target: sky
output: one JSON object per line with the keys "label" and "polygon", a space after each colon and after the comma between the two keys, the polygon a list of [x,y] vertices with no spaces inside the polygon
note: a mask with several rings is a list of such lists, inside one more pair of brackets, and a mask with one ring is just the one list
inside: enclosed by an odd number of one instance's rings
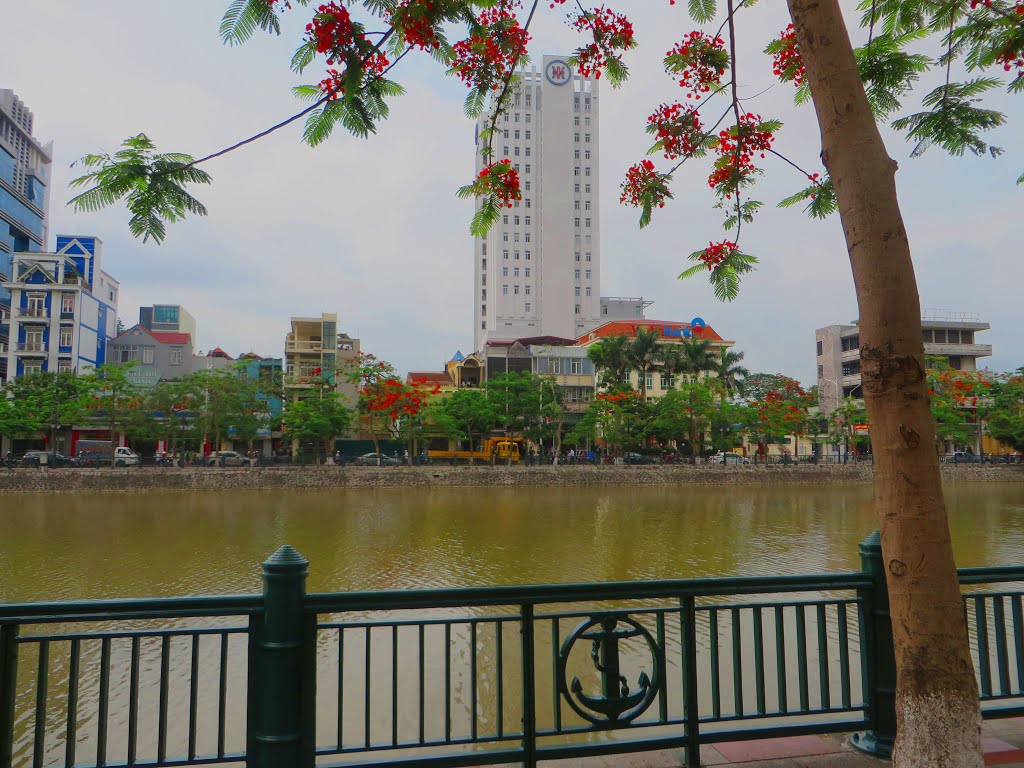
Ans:
{"label": "sky", "polygon": [[[229,352],[281,356],[290,316],[337,312],[340,330],[362,339],[362,348],[392,362],[398,370],[438,370],[456,351],[471,352],[473,333],[472,204],[453,195],[474,173],[473,123],[461,111],[466,88],[426,56],[409,56],[393,74],[408,92],[393,103],[391,117],[366,141],[340,130],[315,150],[301,143],[301,122],[206,165],[214,185],[193,190],[210,214],[172,225],[162,246],[131,238],[122,206],[84,215],[66,206],[72,161],[87,153],[116,151],[123,138],[144,131],[163,150],[202,156],[269,127],[302,108],[289,89],[321,79],[319,62],[299,76],[287,67],[310,11],[299,7],[285,15],[282,37],[259,35],[240,47],[221,45],[217,28],[227,0],[140,2],[136,0],[0,0],[0,21],[6,32],[0,51],[0,88],[12,88],[34,113],[37,139],[54,142],[50,235],[93,234],[103,239],[104,268],[122,283],[119,314],[128,327],[136,322],[140,304],[183,304],[197,318],[197,351],[220,346]],[[755,196],[767,204],[753,225],[744,227],[741,247],[761,260],[735,302],[722,304],[704,279],[677,280],[689,253],[725,236],[706,181],[708,168],[697,163],[676,178],[675,197],[642,232],[636,210],[618,205],[619,181],[649,147],[644,120],[660,103],[682,99],[678,86],[660,69],[663,53],[693,27],[683,7],[658,0],[620,0],[610,5],[629,14],[640,46],[626,56],[632,78],[618,91],[601,82],[602,295],[641,296],[654,302],[647,317],[680,322],[699,315],[744,353],[751,371],[782,372],[812,384],[815,376],[814,328],[857,317],[853,284],[839,220],[811,221],[796,208],[775,209],[775,202],[805,186],[804,178],[781,162],[768,159]],[[1007,151],[1001,158],[951,158],[934,149],[912,160],[909,143],[890,130],[883,131],[890,154],[899,162],[898,188],[918,276],[922,307],[977,313],[993,326],[976,340],[994,345],[988,368],[1005,371],[1024,365],[1020,299],[1024,276],[1019,219],[1024,188],[1013,184],[1024,168],[1021,100],[999,95],[992,105],[1007,112],[1008,124],[990,136]],[[785,122],[775,148],[811,171],[820,171],[820,142],[812,108],[792,105],[793,85],[776,83],[763,47],[787,25],[784,2],[773,0],[744,11],[737,23],[741,95],[748,110]],[[541,1],[530,48],[533,55],[570,52],[578,43],[563,14]],[[940,77],[932,72],[904,108],[909,112]],[[855,2],[842,1],[848,21],[855,20]]]}

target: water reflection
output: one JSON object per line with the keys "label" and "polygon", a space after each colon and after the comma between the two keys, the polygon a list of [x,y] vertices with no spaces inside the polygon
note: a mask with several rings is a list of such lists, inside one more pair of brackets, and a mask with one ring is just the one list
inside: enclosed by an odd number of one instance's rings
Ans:
{"label": "water reflection", "polygon": [[[862,485],[820,487],[635,487],[470,489],[398,489],[219,493],[115,494],[5,497],[0,542],[0,599],[4,602],[133,596],[252,592],[259,589],[258,563],[282,543],[291,543],[311,560],[310,590],[331,591],[819,572],[858,568],[857,544],[873,527],[870,486]],[[956,484],[947,489],[955,551],[961,565],[1004,564],[1024,562],[1024,489],[1017,484]]]}

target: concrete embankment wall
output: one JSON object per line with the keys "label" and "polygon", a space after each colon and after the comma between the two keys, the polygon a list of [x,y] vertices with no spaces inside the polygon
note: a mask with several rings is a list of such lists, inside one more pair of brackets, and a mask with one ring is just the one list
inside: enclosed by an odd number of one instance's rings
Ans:
{"label": "concrete embankment wall", "polygon": [[[684,466],[450,467],[442,466],[383,468],[341,467],[216,468],[164,469],[151,468],[42,470],[38,469],[0,470],[0,493],[78,493],[98,491],[142,492],[151,490],[224,491],[287,488],[526,486],[719,484],[823,484],[871,481],[873,469],[869,464],[840,466]],[[942,476],[947,481],[987,481],[1024,483],[1024,466],[943,465]]]}

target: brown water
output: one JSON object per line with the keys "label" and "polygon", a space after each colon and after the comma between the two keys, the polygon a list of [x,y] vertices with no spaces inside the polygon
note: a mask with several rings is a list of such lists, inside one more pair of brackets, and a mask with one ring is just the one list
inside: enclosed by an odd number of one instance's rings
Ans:
{"label": "brown water", "polygon": [[[282,543],[292,544],[310,560],[310,591],[336,591],[820,572],[857,569],[857,544],[875,527],[867,485],[834,485],[819,488],[723,486],[467,489],[406,489],[197,493],[6,496],[0,500],[0,602],[89,598],[242,593],[260,591],[259,563]],[[1024,484],[973,484],[949,485],[947,495],[955,551],[960,565],[1024,564]]]}
{"label": "brown water", "polygon": [[[259,563],[282,543],[292,544],[311,561],[309,591],[339,591],[852,571],[859,567],[857,544],[875,527],[869,485],[834,485],[819,487],[657,487],[409,489],[0,497],[0,602],[259,592]],[[345,646],[345,744],[359,743],[368,724],[362,706],[368,665],[375,681],[370,740],[387,743],[393,718],[403,734],[415,733],[418,713],[413,685],[418,673],[415,627],[394,637],[387,627],[374,636],[374,661],[363,664],[369,637],[357,628],[348,630]],[[442,671],[446,654],[451,654],[453,731],[468,733],[471,711],[485,730],[495,724],[494,626],[484,623],[472,638],[468,624],[454,624],[448,642],[438,626],[426,631],[427,737],[443,735]],[[946,487],[955,552],[961,565],[1024,564],[1024,484],[976,483]],[[188,739],[188,681],[193,649],[199,657],[199,753],[214,750],[220,645],[211,635],[190,650],[188,637],[170,643],[168,753],[181,756]],[[51,643],[44,765],[63,765],[70,647],[67,642]],[[318,744],[333,745],[337,720],[339,637],[336,629],[323,629],[318,640]],[[125,760],[131,641],[111,642],[108,760]],[[77,742],[81,759],[95,759],[101,646],[93,640],[83,642]],[[139,756],[152,759],[155,753],[161,647],[157,637],[141,641]],[[742,675],[748,701],[753,697],[751,615],[745,614],[732,641],[732,618],[725,611],[713,642],[705,613],[698,617],[699,683],[705,692],[711,678],[706,656],[713,643],[726,659],[731,642],[739,642],[748,661]],[[32,765],[37,646],[29,642],[20,649],[14,765]],[[245,641],[242,635],[231,638],[225,673],[229,702],[226,729],[228,751],[241,749],[244,741]],[[551,636],[555,628],[550,621],[538,633],[538,720],[550,724],[553,716]],[[518,724],[517,625],[505,626],[506,702],[500,707],[506,723]],[[680,707],[678,617],[667,616],[670,715]],[[853,702],[860,700],[855,616],[850,615]],[[394,652],[404,693],[393,714],[388,688]],[[813,670],[818,661],[810,615],[808,659],[812,669],[811,698],[818,696]],[[837,640],[838,619],[832,606],[823,625],[831,644]],[[632,680],[647,657],[631,649],[626,655]],[[723,671],[723,711],[734,708],[728,671]],[[472,684],[467,659],[473,647],[479,653],[480,671]],[[772,614],[765,614],[766,655],[772,660]],[[787,650],[790,697],[796,689],[792,648]],[[834,705],[840,670],[833,661],[830,671]],[[558,620],[562,639],[579,620]],[[571,665],[583,675],[591,666],[584,657]],[[784,618],[792,639],[796,620],[790,610]],[[191,621],[148,623],[149,628],[197,623]]]}

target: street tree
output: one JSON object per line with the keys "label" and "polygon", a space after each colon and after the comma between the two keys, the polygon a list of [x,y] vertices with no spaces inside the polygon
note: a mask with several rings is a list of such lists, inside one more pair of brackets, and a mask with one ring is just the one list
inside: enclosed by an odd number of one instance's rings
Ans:
{"label": "street tree", "polygon": [[136,363],[107,363],[96,368],[89,378],[91,393],[89,404],[93,417],[106,426],[112,443],[117,446],[121,434],[127,434],[132,426],[137,424],[139,411],[142,401],[139,387],[129,378],[128,372]]}
{"label": "street tree", "polygon": [[647,374],[657,367],[662,355],[660,342],[661,334],[653,328],[638,326],[636,330],[636,334],[627,347],[626,356],[631,368],[637,371],[639,376],[640,397],[646,402],[647,390]]}
{"label": "street tree", "polygon": [[353,421],[352,409],[347,405],[342,395],[330,388],[316,395],[303,398],[288,404],[282,422],[283,433],[287,438],[298,440],[300,444],[313,443],[321,445],[326,456],[333,454],[333,444],[337,436],[344,434],[350,429]]}
{"label": "street tree", "polygon": [[721,387],[717,380],[710,379],[695,381],[689,381],[682,384],[678,388],[668,392],[654,404],[654,416],[650,429],[658,437],[683,441],[688,443],[695,457],[702,456],[713,419],[718,409]]}
{"label": "street tree", "polygon": [[498,425],[509,434],[522,436],[536,440],[549,436],[551,420],[558,417],[559,403],[552,378],[530,372],[511,372],[494,375],[485,383],[487,397],[497,415]]}
{"label": "street tree", "polygon": [[984,407],[983,414],[987,420],[990,434],[996,439],[1013,447],[1016,452],[1024,453],[1024,367],[1005,377],[993,387],[994,395],[991,405]]}
{"label": "street tree", "polygon": [[[860,21],[867,43],[855,50],[838,0],[786,0],[792,25],[766,44],[779,79],[796,85],[798,99],[812,104],[820,131],[822,172],[773,148],[781,123],[750,111],[739,95],[738,33],[757,34],[740,13],[755,3],[744,0],[689,0],[690,17],[710,30],[692,30],[663,58],[666,71],[684,90],[684,100],[669,99],[647,121],[657,152],[671,164],[660,170],[650,158],[629,169],[621,198],[641,208],[642,226],[672,198],[672,187],[689,159],[710,157],[712,168],[706,182],[731,234],[690,254],[694,265],[683,274],[708,276],[718,298],[735,299],[742,277],[755,268],[757,258],[741,249],[742,232],[765,207],[749,195],[767,156],[798,172],[804,186],[782,204],[804,204],[812,217],[840,213],[859,306],[862,376],[867,410],[875,430],[875,487],[884,558],[892,564],[889,586],[898,672],[897,708],[901,727],[893,756],[897,765],[981,765],[980,712],[933,439],[934,425],[928,402],[917,285],[895,183],[896,167],[882,140],[877,122],[889,122],[913,143],[915,156],[934,146],[953,154],[999,155],[985,133],[1003,124],[1004,115],[978,102],[996,90],[1024,91],[1024,17],[1020,0],[860,0]],[[327,75],[319,83],[295,89],[311,106],[254,139],[306,116],[305,141],[319,145],[339,124],[360,137],[371,133],[403,88],[387,76],[409,52],[428,51],[468,87],[467,114],[481,115],[493,95],[497,105],[479,143],[488,165],[460,194],[479,197],[471,231],[481,235],[520,194],[518,173],[509,159],[493,157],[494,125],[508,103],[511,81],[528,48],[530,25],[541,5],[565,12],[585,40],[571,60],[581,74],[604,75],[617,86],[629,73],[622,56],[637,45],[632,25],[623,14],[559,0],[532,0],[522,25],[514,7],[489,0],[362,1],[345,6],[332,1],[317,9],[292,62],[299,72],[323,56]],[[127,141],[119,154],[86,156],[76,205],[89,211],[125,199],[135,235],[162,239],[167,221],[206,212],[185,186],[210,181],[198,165],[250,143],[250,139],[196,161],[184,154],[159,154],[142,134]],[[231,0],[220,32],[227,43],[241,43],[259,29],[280,33],[278,14],[309,1]],[[939,86],[923,95],[921,109],[897,116],[931,67],[945,73]],[[467,37],[451,45],[445,34],[453,26]]]}
{"label": "street tree", "polygon": [[624,334],[616,334],[602,338],[587,349],[587,357],[594,365],[599,377],[598,384],[603,387],[611,389],[621,387],[631,369],[631,363],[627,355],[630,344],[630,338]]}
{"label": "street tree", "polygon": [[569,434],[569,441],[577,443],[603,443],[612,456],[621,456],[623,452],[641,447],[645,435],[649,433],[652,406],[641,399],[639,394],[629,387],[618,391],[598,394],[590,404],[580,420]]}
{"label": "street tree", "polygon": [[14,378],[4,384],[0,397],[3,401],[3,406],[0,410],[0,433],[11,436],[26,437],[41,433],[48,435],[49,450],[55,450],[57,432],[61,429],[83,421],[90,412],[91,392],[91,379],[69,372],[42,372]]}
{"label": "street tree", "polygon": [[781,442],[788,436],[793,436],[795,441],[798,436],[805,434],[808,424],[809,410],[815,403],[815,398],[803,389],[799,382],[781,374],[754,374],[746,379],[747,391],[754,417],[751,427],[757,438],[759,455],[765,458],[767,442]]}
{"label": "street tree", "polygon": [[469,449],[474,451],[478,438],[494,429],[499,422],[499,416],[494,404],[483,389],[473,388],[460,389],[448,396],[438,405],[437,410],[443,411],[457,428],[458,433],[465,435],[469,442]]}
{"label": "street tree", "polygon": [[744,352],[730,350],[725,347],[721,347],[719,356],[714,362],[713,371],[722,385],[723,402],[735,396],[743,396],[745,389],[745,379],[749,374],[749,370],[740,365],[745,356]]}

